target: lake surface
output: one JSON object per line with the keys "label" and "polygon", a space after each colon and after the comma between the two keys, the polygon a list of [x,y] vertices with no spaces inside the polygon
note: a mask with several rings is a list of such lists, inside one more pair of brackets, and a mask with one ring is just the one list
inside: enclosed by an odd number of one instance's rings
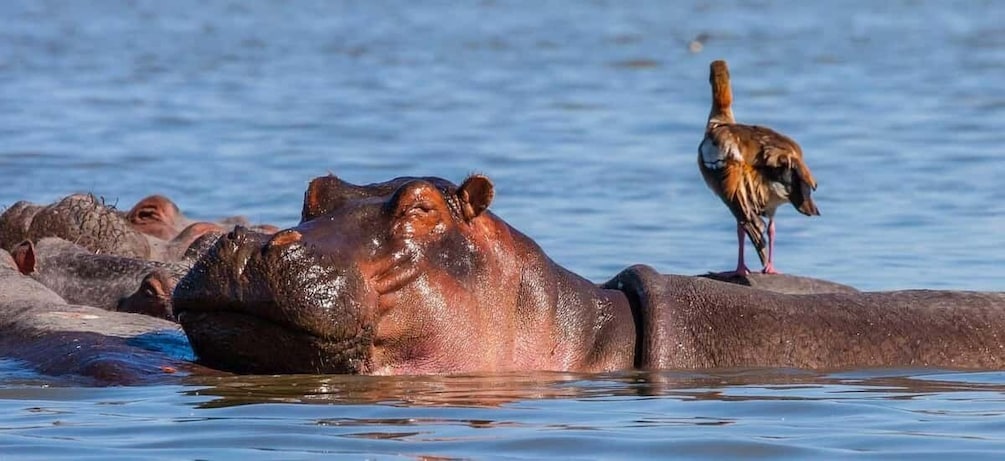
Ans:
{"label": "lake surface", "polygon": [[[72,192],[90,191],[125,209],[150,193],[166,194],[197,219],[237,214],[283,227],[296,224],[306,182],[329,171],[358,184],[402,176],[440,176],[459,182],[472,171],[489,175],[497,186],[493,211],[533,238],[559,263],[599,283],[632,263],[646,263],[663,272],[688,274],[732,268],[735,261],[734,220],[702,182],[695,160],[709,106],[708,62],[720,58],[730,61],[738,120],[771,126],[799,140],[820,187],[814,195],[823,216],[808,219],[787,207],[779,211],[777,265],[784,272],[829,279],[874,291],[909,287],[1005,291],[1005,3],[993,1],[854,1],[364,2],[200,1],[46,2],[0,1],[0,207],[22,199],[46,203]],[[670,457],[709,458],[905,457],[942,459],[948,454],[997,458],[1005,454],[1005,374],[924,370],[863,370],[821,374],[792,370],[716,370],[703,373],[584,375],[555,374],[390,378],[326,376],[242,377],[197,380],[178,386],[84,388],[34,375],[19,364],[0,360],[0,459],[272,458],[311,459],[334,453],[347,457],[604,458]]]}

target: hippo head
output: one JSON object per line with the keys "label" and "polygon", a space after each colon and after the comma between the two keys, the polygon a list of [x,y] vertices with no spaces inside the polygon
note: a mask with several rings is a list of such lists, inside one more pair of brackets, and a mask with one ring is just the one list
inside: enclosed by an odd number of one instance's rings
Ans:
{"label": "hippo head", "polygon": [[134,229],[144,234],[153,236],[163,240],[172,240],[188,223],[175,203],[166,197],[159,195],[152,195],[142,199],[126,214],[126,218]]}
{"label": "hippo head", "polygon": [[357,373],[367,374],[444,372],[470,369],[481,354],[467,353],[471,341],[491,341],[492,330],[505,331],[507,306],[513,306],[520,281],[519,264],[513,263],[515,231],[486,210],[493,198],[493,187],[488,178],[475,174],[458,186],[440,178],[401,178],[360,187],[330,176],[313,179],[306,192],[300,225],[269,235],[238,228],[220,238],[199,259],[173,292],[174,311],[202,362],[215,368],[252,373]]}

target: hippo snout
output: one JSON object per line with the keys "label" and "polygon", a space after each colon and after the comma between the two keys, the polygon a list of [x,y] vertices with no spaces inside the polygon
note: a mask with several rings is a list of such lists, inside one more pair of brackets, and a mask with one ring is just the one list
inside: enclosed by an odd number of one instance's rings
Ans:
{"label": "hippo snout", "polygon": [[[295,229],[287,229],[272,235],[257,232],[238,226],[209,248],[179,283],[173,295],[175,313],[201,360],[214,367],[244,372],[283,369],[332,373],[359,373],[365,366],[365,355],[372,340],[372,327],[367,323],[368,311],[360,303],[363,282],[358,269],[350,263],[337,263],[324,255],[316,254],[313,245],[305,244],[302,233]],[[296,359],[290,359],[288,347],[276,344],[287,344],[289,348],[316,351],[319,347],[330,352],[321,358],[314,352]],[[223,343],[229,354],[217,354]],[[274,356],[278,350],[287,350],[282,356]],[[234,350],[242,351],[238,358],[233,355]]]}
{"label": "hippo snout", "polygon": [[243,225],[236,225],[231,231],[226,233],[224,237],[226,240],[234,242],[239,245],[245,245],[257,237],[265,237],[262,235],[251,231]]}

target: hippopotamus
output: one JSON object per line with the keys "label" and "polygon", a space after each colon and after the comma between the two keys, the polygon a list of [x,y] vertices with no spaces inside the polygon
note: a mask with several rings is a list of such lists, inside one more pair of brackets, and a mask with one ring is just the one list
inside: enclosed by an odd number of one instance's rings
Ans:
{"label": "hippopotamus", "polygon": [[82,246],[93,252],[137,258],[149,258],[151,254],[150,244],[142,234],[131,227],[121,214],[98,198],[91,194],[72,194],[48,206],[41,206],[22,201],[16,203],[7,209],[0,217],[0,246],[8,251],[24,240],[36,241],[42,238],[53,236],[62,238]]}
{"label": "hippopotamus", "polygon": [[369,185],[355,185],[331,175],[313,179],[307,188],[298,225],[269,235],[238,228],[217,239],[180,281],[173,294],[174,311],[202,365],[242,373],[430,374],[540,370],[594,372],[630,369],[698,369],[712,367],[787,367],[821,369],[857,367],[929,367],[1003,369],[1005,360],[1005,293],[919,290],[863,292],[776,275],[745,278],[747,286],[699,277],[661,274],[645,264],[629,267],[605,283],[595,284],[552,261],[534,241],[488,210],[496,192],[488,177],[474,174],[458,185],[437,177],[404,177]]}
{"label": "hippopotamus", "polygon": [[[24,240],[36,240],[47,237],[59,237],[82,246],[93,252],[134,258],[168,262],[179,261],[194,240],[207,233],[222,233],[238,225],[249,226],[247,219],[237,216],[222,219],[217,222],[195,221],[182,214],[176,204],[165,196],[153,195],[140,200],[133,208],[126,212],[119,211],[92,194],[73,194],[44,207],[21,200],[8,208],[0,217],[0,247],[8,251]],[[274,232],[278,228],[265,224],[250,227],[258,232]]]}
{"label": "hippopotamus", "polygon": [[196,221],[185,216],[173,201],[163,195],[151,195],[140,200],[125,216],[134,229],[146,235],[165,241],[174,240],[195,224],[201,226],[195,228],[203,233],[213,230],[223,231],[238,225],[261,232],[270,233],[277,231],[277,227],[267,224],[251,225],[247,218],[240,215],[223,218],[216,222],[204,222]]}
{"label": "hippopotamus", "polygon": [[72,304],[86,305],[114,311],[141,313],[172,320],[170,294],[176,283],[188,270],[189,263],[166,263],[106,254],[95,254],[80,246],[57,237],[46,237],[36,243],[26,240],[14,248],[11,253],[19,271],[34,278]]}
{"label": "hippopotamus", "polygon": [[18,359],[44,375],[64,376],[78,384],[136,384],[170,382],[192,374],[211,375],[220,373],[194,364],[192,351],[178,324],[149,316],[120,312],[111,312],[89,306],[72,305],[37,281],[20,273],[6,250],[0,250],[0,357]]}
{"label": "hippopotamus", "polygon": [[205,245],[195,243],[204,241],[203,237],[208,235],[211,240],[226,232],[225,228],[218,224],[207,222],[193,222],[170,240],[163,240],[153,236],[145,235],[151,248],[151,253],[148,259],[152,261],[156,261],[168,263],[183,262],[188,259],[194,259],[196,249],[205,249]]}

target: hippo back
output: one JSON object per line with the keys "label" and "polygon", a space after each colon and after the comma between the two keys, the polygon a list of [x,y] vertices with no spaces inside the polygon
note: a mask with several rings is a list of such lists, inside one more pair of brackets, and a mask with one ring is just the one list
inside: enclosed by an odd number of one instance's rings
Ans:
{"label": "hippo back", "polygon": [[639,326],[636,366],[645,369],[743,367],[785,367],[823,369],[873,367],[923,367],[1005,369],[1005,336],[999,334],[1005,329],[1005,293],[926,290],[910,290],[886,292],[837,292],[802,294],[778,293],[696,277],[660,274],[646,266],[633,266],[619,274],[605,286],[623,290],[630,298]]}

